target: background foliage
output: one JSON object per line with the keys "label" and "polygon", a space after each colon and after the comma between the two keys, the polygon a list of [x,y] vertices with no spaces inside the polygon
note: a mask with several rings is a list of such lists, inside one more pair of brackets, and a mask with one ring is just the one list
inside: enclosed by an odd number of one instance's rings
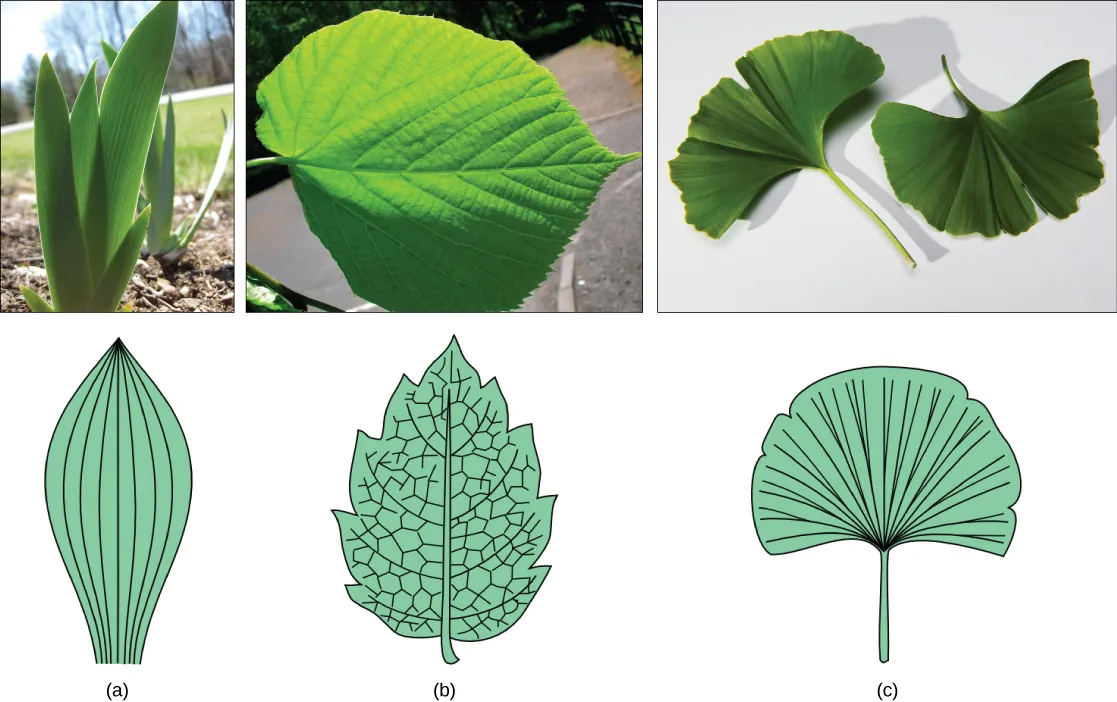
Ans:
{"label": "background foliage", "polygon": [[[554,53],[591,35],[602,38],[610,33],[601,31],[616,25],[617,11],[640,17],[640,3],[571,2],[564,0],[491,0],[472,2],[457,2],[450,0],[343,0],[327,1],[309,0],[278,2],[256,0],[247,3],[246,75],[247,111],[246,159],[254,159],[272,155],[256,140],[255,125],[262,114],[255,96],[258,85],[304,37],[323,27],[339,23],[367,10],[380,9],[408,14],[433,16],[450,21],[493,39],[514,41],[535,59]],[[248,191],[250,195],[288,177],[286,167],[251,168],[248,173]]]}

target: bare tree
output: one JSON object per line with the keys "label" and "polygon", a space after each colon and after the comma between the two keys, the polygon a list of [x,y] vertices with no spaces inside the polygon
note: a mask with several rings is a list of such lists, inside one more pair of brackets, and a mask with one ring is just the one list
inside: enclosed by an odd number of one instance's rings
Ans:
{"label": "bare tree", "polygon": [[121,4],[119,0],[113,0],[113,9],[117,25],[118,34],[117,37],[117,46],[123,45],[126,37],[121,9]]}
{"label": "bare tree", "polygon": [[33,55],[29,53],[25,57],[19,82],[19,91],[23,102],[29,111],[33,111],[35,103],[35,96],[37,80],[40,63]]}
{"label": "bare tree", "polygon": [[6,125],[19,122],[23,114],[22,106],[14,89],[10,84],[4,83],[0,88],[0,125]]}
{"label": "bare tree", "polygon": [[[71,69],[83,73],[87,71],[91,61],[91,56],[99,55],[99,44],[93,45],[94,38],[87,28],[97,21],[90,16],[91,6],[81,2],[64,2],[59,13],[46,21],[43,26],[48,48],[56,55],[66,57],[68,65]],[[96,54],[90,51],[94,45]]]}
{"label": "bare tree", "polygon": [[220,0],[220,4],[228,27],[229,35],[234,37],[234,4],[233,0]]}

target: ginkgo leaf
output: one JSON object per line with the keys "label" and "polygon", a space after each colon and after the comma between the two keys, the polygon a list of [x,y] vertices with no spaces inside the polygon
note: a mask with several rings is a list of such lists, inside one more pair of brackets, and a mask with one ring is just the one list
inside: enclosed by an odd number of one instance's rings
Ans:
{"label": "ginkgo leaf", "polygon": [[1032,200],[1055,218],[1065,219],[1078,210],[1077,198],[1098,188],[1105,172],[1094,148],[1099,144],[1098,110],[1086,60],[1074,60],[1058,67],[1034,85],[1017,103],[1001,111],[983,111],[970,101],[955,84],[943,55],[941,63],[955,93],[965,105],[968,114],[960,118],[945,117],[902,103],[886,103],[880,107],[872,123],[872,132],[884,160],[889,181],[898,199],[915,207],[935,229],[957,235],[975,233],[988,237],[1025,232],[1038,221]]}
{"label": "ginkgo leaf", "polygon": [[441,19],[372,11],[308,35],[260,85],[256,96],[264,112],[256,127],[260,142],[280,156],[272,161],[288,165],[309,226],[336,260],[354,293],[389,310],[440,311],[508,310],[516,308],[544,279],[584,219],[607,175],[639,154],[619,156],[600,146],[550,73],[511,42],[497,42]]}
{"label": "ginkgo leaf", "polygon": [[714,238],[720,238],[772,181],[788,173],[808,168],[824,171],[862,210],[869,214],[914,268],[914,262],[884,223],[840,180],[826,162],[823,146],[823,132],[826,121],[838,106],[875,82],[884,74],[884,64],[877,53],[844,32],[819,30],[799,36],[781,36],[753,49],[735,63],[750,90],[726,77],[700,100],[698,112],[691,119],[686,140],[680,145],[677,157],[669,162],[670,177],[682,193],[687,222]]}
{"label": "ginkgo leaf", "polygon": [[399,635],[412,638],[439,637],[445,663],[457,662],[452,641],[481,641],[502,634],[522,617],[551,568],[536,564],[550,538],[555,495],[539,496],[540,470],[531,424],[509,428],[507,404],[495,379],[482,384],[476,370],[466,361],[455,338],[416,383],[403,376],[388,405],[379,439],[358,431],[349,481],[354,513],[335,510],[348,567],[357,583],[346,586],[351,600],[372,612]]}
{"label": "ginkgo leaf", "polygon": [[1013,452],[981,402],[968,398],[966,388],[953,378],[926,370],[873,366],[839,373],[812,384],[792,401],[789,414],[778,415],[770,427],[753,474],[752,494],[754,523],[761,543],[768,554],[779,555],[841,540],[862,540],[879,550],[881,562],[879,642],[881,662],[889,660],[887,575],[889,551],[906,542],[931,541],[958,545],[1003,556],[1009,547],[1017,520],[1011,508],[1020,495],[1020,474]]}

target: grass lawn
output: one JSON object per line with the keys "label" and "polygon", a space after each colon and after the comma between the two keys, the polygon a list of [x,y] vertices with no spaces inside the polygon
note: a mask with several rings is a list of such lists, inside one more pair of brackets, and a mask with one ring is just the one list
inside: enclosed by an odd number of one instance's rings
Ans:
{"label": "grass lawn", "polygon": [[[175,104],[176,140],[175,159],[176,191],[191,190],[205,191],[223,138],[222,108],[231,120],[234,96],[229,94]],[[6,176],[23,177],[33,169],[33,130],[26,130],[3,136],[0,146],[0,169]],[[232,191],[235,156],[231,156],[218,192],[226,196]],[[164,105],[161,111],[164,121],[166,109]]]}

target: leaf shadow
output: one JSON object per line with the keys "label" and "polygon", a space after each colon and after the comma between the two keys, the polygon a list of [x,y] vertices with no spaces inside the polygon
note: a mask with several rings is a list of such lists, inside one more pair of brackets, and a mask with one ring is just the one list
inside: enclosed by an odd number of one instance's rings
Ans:
{"label": "leaf shadow", "polygon": [[1094,74],[1091,78],[1099,108],[1099,134],[1105,134],[1113,125],[1117,108],[1117,65],[1108,68],[1099,73]]}
{"label": "leaf shadow", "polygon": [[853,135],[867,125],[883,102],[898,100],[942,75],[940,56],[946,54],[950,62],[958,61],[958,50],[953,33],[946,22],[938,18],[920,17],[893,23],[869,25],[844,30],[876,51],[881,57],[886,67],[884,76],[868,89],[840,106],[827,125],[827,160],[834,170],[857,185],[896,221],[929,262],[937,261],[950,252],[895,197],[893,193],[880,185],[850,161],[846,154],[848,144]]}
{"label": "leaf shadow", "polygon": [[[1113,126],[1117,109],[1117,65],[1108,68],[1097,74],[1091,76],[1095,94],[1099,109],[1099,137],[1107,132]],[[1106,175],[1102,181],[1102,186],[1106,182],[1109,171],[1108,164],[1099,156],[1103,166],[1103,171]]]}

